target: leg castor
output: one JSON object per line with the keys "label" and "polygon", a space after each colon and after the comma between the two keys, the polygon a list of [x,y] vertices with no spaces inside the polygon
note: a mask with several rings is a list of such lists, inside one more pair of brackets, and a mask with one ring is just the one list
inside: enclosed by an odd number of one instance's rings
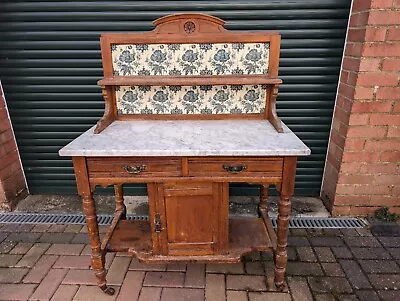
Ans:
{"label": "leg castor", "polygon": [[115,293],[115,289],[111,287],[104,284],[104,285],[99,286],[100,289],[105,293],[109,295],[114,295]]}

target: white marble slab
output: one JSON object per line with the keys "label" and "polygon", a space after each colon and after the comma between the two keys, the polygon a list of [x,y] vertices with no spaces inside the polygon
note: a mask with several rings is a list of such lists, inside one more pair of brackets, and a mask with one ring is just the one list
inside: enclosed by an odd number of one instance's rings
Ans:
{"label": "white marble slab", "polygon": [[176,121],[168,120],[134,120],[132,121],[115,121],[99,134],[93,134],[94,126],[59,151],[59,156],[301,156],[310,154],[310,149],[284,124],[284,133],[277,133],[268,120],[180,120]]}

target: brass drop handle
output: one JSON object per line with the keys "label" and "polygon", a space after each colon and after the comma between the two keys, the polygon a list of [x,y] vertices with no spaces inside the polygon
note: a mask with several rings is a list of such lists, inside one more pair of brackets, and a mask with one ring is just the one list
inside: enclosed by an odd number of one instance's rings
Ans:
{"label": "brass drop handle", "polygon": [[236,166],[224,164],[223,167],[227,172],[235,174],[239,173],[247,169],[247,165],[243,164],[237,165]]}
{"label": "brass drop handle", "polygon": [[132,174],[137,174],[141,173],[141,172],[146,170],[146,166],[144,165],[137,165],[135,166],[124,166],[123,168],[127,173]]}

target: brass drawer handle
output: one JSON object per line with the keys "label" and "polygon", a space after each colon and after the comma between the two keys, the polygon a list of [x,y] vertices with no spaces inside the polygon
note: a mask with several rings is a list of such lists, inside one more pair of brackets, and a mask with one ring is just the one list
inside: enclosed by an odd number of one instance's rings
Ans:
{"label": "brass drawer handle", "polygon": [[135,166],[124,166],[123,168],[127,173],[132,174],[137,174],[141,173],[141,172],[146,170],[146,166],[144,165],[137,165]]}
{"label": "brass drawer handle", "polygon": [[227,172],[235,174],[239,173],[247,169],[247,165],[245,164],[238,165],[234,166],[232,165],[228,165],[224,164],[223,167]]}

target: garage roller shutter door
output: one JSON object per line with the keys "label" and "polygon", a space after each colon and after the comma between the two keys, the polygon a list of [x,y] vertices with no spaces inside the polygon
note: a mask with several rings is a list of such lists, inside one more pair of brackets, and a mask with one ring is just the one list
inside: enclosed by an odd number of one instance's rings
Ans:
{"label": "garage roller shutter door", "polygon": [[[318,195],[321,183],[346,28],[351,0],[331,0],[215,1],[2,1],[0,16],[0,72],[26,175],[31,193],[76,193],[72,164],[69,158],[60,158],[57,153],[60,148],[93,125],[102,115],[104,102],[96,82],[102,75],[99,45],[99,35],[103,32],[146,31],[153,29],[151,21],[159,17],[178,12],[204,12],[227,20],[226,27],[232,30],[279,30],[282,35],[280,75],[284,82],[279,91],[278,112],[283,121],[312,149],[312,155],[299,161],[296,182],[296,193],[300,195]],[[250,194],[256,192],[254,187],[233,185],[233,194]],[[132,194],[145,194],[144,185],[138,185],[129,189]]]}

